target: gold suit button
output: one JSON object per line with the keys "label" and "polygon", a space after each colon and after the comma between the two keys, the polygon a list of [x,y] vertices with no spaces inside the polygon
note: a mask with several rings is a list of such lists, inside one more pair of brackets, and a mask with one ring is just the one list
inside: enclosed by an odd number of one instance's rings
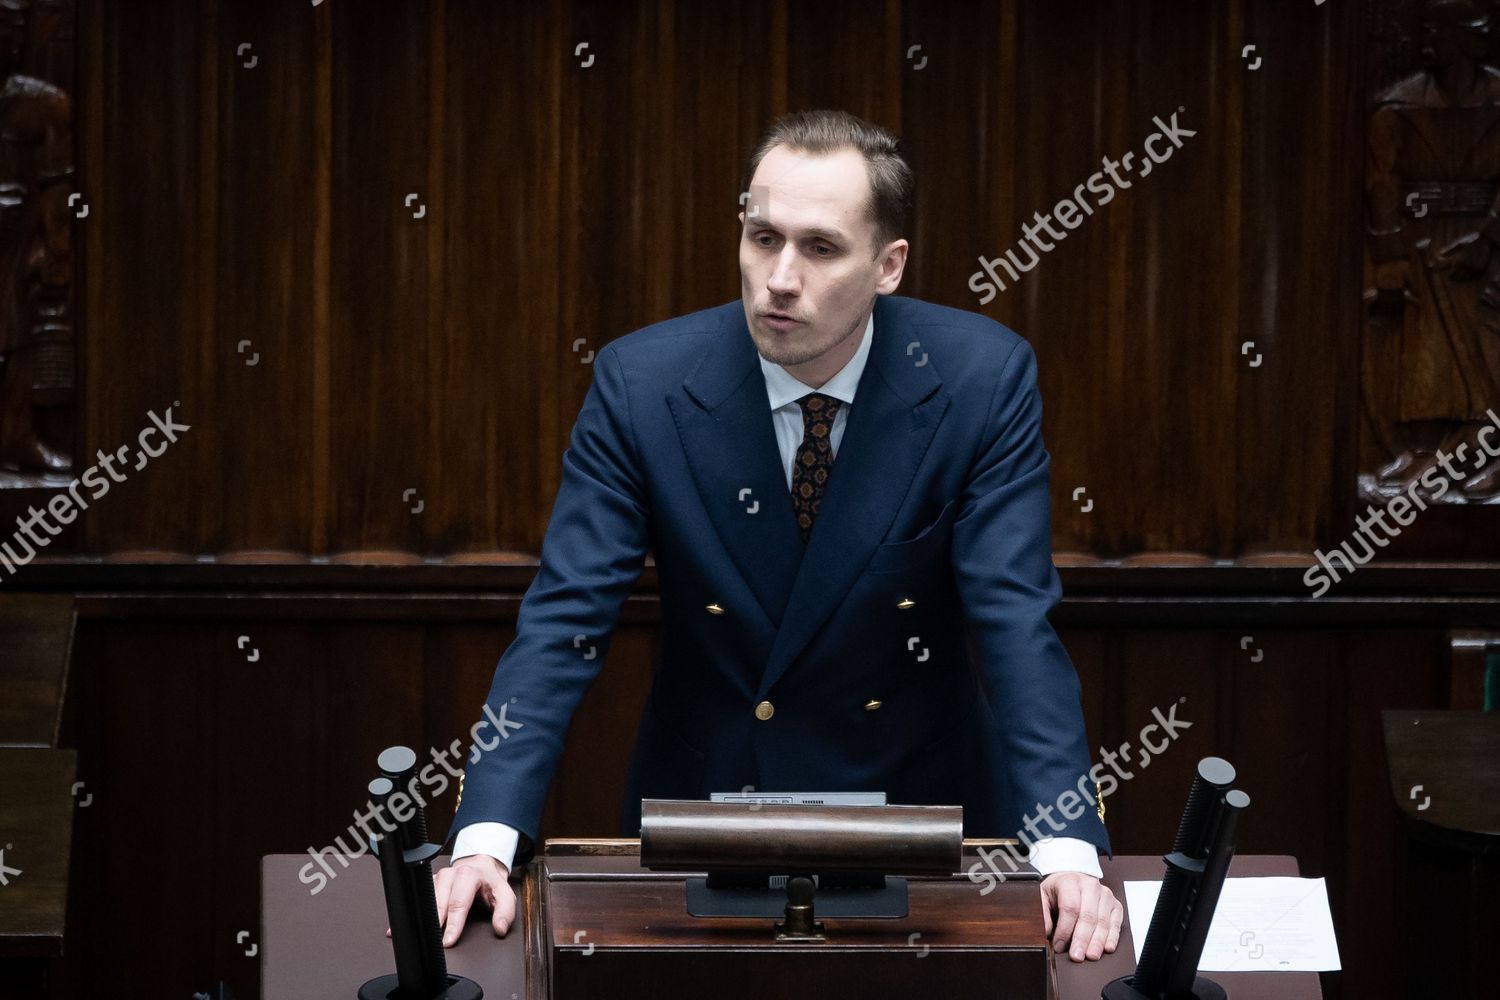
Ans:
{"label": "gold suit button", "polygon": [[756,718],[762,721],[770,720],[774,713],[774,707],[770,701],[762,701],[755,707],[755,714]]}
{"label": "gold suit button", "polygon": [[717,603],[711,603],[706,606],[706,610],[710,613],[716,615],[721,615],[724,613],[724,609]]}
{"label": "gold suit button", "polygon": [[882,706],[883,702],[875,699],[872,699],[865,704],[864,707],[866,711],[874,711],[878,709]]}
{"label": "gold suit button", "polygon": [[915,606],[915,602],[909,598],[903,598],[897,605],[898,609],[909,609]]}

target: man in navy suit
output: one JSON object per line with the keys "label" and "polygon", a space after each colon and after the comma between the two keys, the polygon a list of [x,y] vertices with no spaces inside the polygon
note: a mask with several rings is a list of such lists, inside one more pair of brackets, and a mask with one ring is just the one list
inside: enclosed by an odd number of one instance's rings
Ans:
{"label": "man in navy suit", "polygon": [[520,608],[516,638],[500,659],[484,713],[502,731],[475,746],[455,824],[454,864],[434,876],[445,945],[455,943],[476,897],[490,906],[497,936],[515,919],[508,870],[531,854],[540,814],[571,717],[602,662],[620,608],[652,551],[661,587],[661,652],[631,762],[621,825],[636,832],[641,798],[706,798],[711,791],[879,790],[895,803],[962,804],[968,836],[1012,836],[1030,829],[1048,933],[1077,962],[1115,950],[1124,908],[1099,881],[1098,853],[1109,845],[1095,802],[1076,673],[1046,617],[1061,595],[1050,552],[1049,479],[1033,350],[1018,335],[981,315],[893,296],[904,271],[912,174],[891,134],[843,112],[813,111],[780,118],[752,157],[739,253],[743,300],[653,325],[610,342],[593,358],[593,382],[574,427],[537,574]]}

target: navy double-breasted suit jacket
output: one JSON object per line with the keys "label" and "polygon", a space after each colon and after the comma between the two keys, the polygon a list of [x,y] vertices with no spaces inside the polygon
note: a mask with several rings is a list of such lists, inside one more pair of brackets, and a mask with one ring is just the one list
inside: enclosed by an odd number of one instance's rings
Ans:
{"label": "navy double-breasted suit jacket", "polygon": [[[985,316],[907,298],[880,296],[875,303],[873,339],[815,525],[804,551],[793,513],[763,377],[740,300],[644,328],[609,343],[593,359],[593,382],[574,427],[536,576],[520,607],[516,637],[500,659],[487,703],[510,722],[503,739],[469,765],[455,828],[492,820],[521,830],[524,861],[575,709],[603,662],[618,611],[651,551],[659,578],[662,622],[658,660],[634,749],[622,812],[623,830],[637,832],[640,798],[705,798],[713,791],[884,790],[894,803],[962,804],[969,836],[1016,836],[1026,815],[1071,789],[1093,790],[1076,673],[1047,618],[1061,591],[1050,548],[1049,457],[1043,445],[1034,353],[1021,337]],[[1058,834],[1109,848],[1102,824],[1091,806]]]}

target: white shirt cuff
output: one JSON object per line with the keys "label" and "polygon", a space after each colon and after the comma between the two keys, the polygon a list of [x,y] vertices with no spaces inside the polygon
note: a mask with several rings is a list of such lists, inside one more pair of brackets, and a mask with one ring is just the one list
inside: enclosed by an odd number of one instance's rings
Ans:
{"label": "white shirt cuff", "polygon": [[1039,839],[1034,845],[1029,861],[1043,878],[1057,871],[1076,872],[1090,875],[1096,878],[1102,878],[1102,870],[1100,866],[1096,846],[1081,839],[1048,837]]}
{"label": "white shirt cuff", "polygon": [[496,822],[477,822],[462,828],[457,835],[451,860],[474,855],[486,855],[492,857],[505,867],[508,873],[512,868],[519,838],[518,830],[507,825]]}

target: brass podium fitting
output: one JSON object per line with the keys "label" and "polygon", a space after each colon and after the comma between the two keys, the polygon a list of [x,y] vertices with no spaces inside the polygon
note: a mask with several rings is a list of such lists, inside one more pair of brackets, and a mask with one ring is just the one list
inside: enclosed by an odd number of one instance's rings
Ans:
{"label": "brass podium fitting", "polygon": [[788,899],[785,909],[785,920],[774,924],[775,940],[781,942],[826,942],[823,924],[815,919],[814,905],[815,884],[812,878],[806,875],[795,875],[787,879],[786,888]]}

